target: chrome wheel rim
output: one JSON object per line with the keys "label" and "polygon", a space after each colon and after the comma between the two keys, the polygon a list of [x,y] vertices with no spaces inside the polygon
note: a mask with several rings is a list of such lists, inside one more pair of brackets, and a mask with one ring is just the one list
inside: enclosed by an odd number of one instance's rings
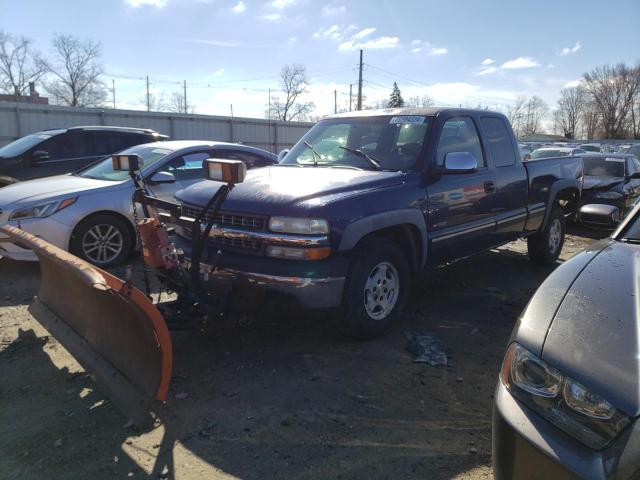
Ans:
{"label": "chrome wheel rim", "polygon": [[556,217],[552,222],[549,229],[549,249],[550,253],[554,254],[558,249],[560,245],[561,241],[561,225],[560,221]]}
{"label": "chrome wheel rim", "polygon": [[367,278],[364,289],[364,303],[367,314],[374,320],[381,320],[387,317],[392,311],[398,300],[400,286],[398,273],[395,267],[391,264],[387,262],[381,262],[374,267]]}
{"label": "chrome wheel rim", "polygon": [[124,239],[122,234],[119,229],[112,225],[108,224],[98,224],[91,227],[85,234],[82,239],[82,250],[85,257],[93,263],[100,264],[105,264],[111,262],[120,255],[124,247]]}

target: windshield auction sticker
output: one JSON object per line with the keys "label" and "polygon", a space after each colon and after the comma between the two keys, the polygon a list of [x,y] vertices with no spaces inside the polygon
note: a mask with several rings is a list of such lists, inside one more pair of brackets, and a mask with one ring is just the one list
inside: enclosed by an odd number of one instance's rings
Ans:
{"label": "windshield auction sticker", "polygon": [[390,119],[389,124],[423,124],[427,118],[425,116],[395,116]]}

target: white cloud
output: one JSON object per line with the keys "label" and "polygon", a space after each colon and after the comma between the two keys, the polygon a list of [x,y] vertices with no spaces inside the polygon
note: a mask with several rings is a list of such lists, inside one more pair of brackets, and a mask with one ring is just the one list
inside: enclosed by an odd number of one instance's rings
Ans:
{"label": "white cloud", "polygon": [[494,73],[498,71],[498,69],[497,67],[489,66],[488,67],[481,69],[478,73],[477,71],[476,75],[485,75]]}
{"label": "white cloud", "polygon": [[422,51],[423,50],[419,47],[416,47],[412,49],[411,52],[415,54],[416,53],[418,53]]}
{"label": "white cloud", "polygon": [[430,55],[434,56],[438,56],[445,55],[448,53],[448,49],[445,48],[433,47],[430,50]]}
{"label": "white cloud", "polygon": [[150,6],[158,8],[162,8],[166,6],[168,0],[125,0],[127,4],[135,8],[146,6]]}
{"label": "white cloud", "polygon": [[214,46],[219,47],[231,48],[238,47],[242,46],[242,43],[238,42],[224,41],[215,40],[201,39],[191,39],[192,42],[201,44]]}
{"label": "white cloud", "polygon": [[245,3],[241,0],[231,9],[234,13],[242,13],[246,11],[246,7]]}
{"label": "white cloud", "polygon": [[344,14],[346,13],[347,9],[345,5],[334,6],[330,5],[326,5],[321,9],[321,14],[325,16],[333,16],[337,15]]}
{"label": "white cloud", "polygon": [[295,3],[296,0],[273,0],[270,5],[274,8],[281,10]]}
{"label": "white cloud", "polygon": [[216,70],[213,74],[213,76],[219,76],[223,75],[225,70],[223,68],[221,69]]}
{"label": "white cloud", "polygon": [[575,53],[581,49],[582,45],[580,41],[577,41],[573,47],[565,47],[561,49],[558,53],[559,56],[566,56]]}
{"label": "white cloud", "polygon": [[370,27],[369,28],[365,28],[361,30],[357,33],[352,36],[352,39],[360,39],[365,37],[375,32],[377,28]]}
{"label": "white cloud", "polygon": [[576,79],[567,82],[562,86],[565,88],[574,88],[579,86],[582,85],[582,79]]}
{"label": "white cloud", "polygon": [[281,14],[277,13],[270,13],[272,14],[267,14],[262,16],[261,18],[268,21],[277,21],[281,19],[282,18]]}
{"label": "white cloud", "polygon": [[413,39],[411,43],[414,45],[418,45],[422,43],[422,41],[418,39],[415,39],[414,41]]}
{"label": "white cloud", "polygon": [[516,69],[531,68],[540,66],[540,64],[534,59],[530,57],[518,57],[518,58],[504,62],[501,68],[504,69]]}
{"label": "white cloud", "polygon": [[339,45],[338,49],[342,51],[347,51],[359,49],[383,49],[396,48],[399,43],[398,37],[383,36],[373,39],[367,41],[362,43],[358,43],[351,40],[344,42]]}
{"label": "white cloud", "polygon": [[485,58],[481,63],[481,65],[486,66],[492,65],[496,61],[491,58]]}

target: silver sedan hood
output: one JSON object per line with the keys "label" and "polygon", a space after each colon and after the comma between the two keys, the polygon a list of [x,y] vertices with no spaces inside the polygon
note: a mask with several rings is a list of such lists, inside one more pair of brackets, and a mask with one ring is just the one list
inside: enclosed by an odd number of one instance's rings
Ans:
{"label": "silver sedan hood", "polygon": [[546,336],[542,351],[542,358],[561,371],[580,382],[628,414],[635,416],[640,415],[640,246],[616,242],[611,242],[589,261],[578,274],[558,308]]}

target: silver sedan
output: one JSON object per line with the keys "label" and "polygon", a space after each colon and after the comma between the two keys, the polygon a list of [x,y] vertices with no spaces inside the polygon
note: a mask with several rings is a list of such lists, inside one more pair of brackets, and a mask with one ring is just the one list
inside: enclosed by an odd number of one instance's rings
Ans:
{"label": "silver sedan", "polygon": [[[22,182],[0,189],[0,225],[7,224],[16,226],[101,267],[115,266],[125,261],[136,244],[135,237],[132,196],[134,190],[133,183],[126,172],[114,171],[111,164],[111,157],[73,174],[57,176]],[[275,164],[276,156],[264,150],[242,145],[209,141],[165,141],[135,146],[120,152],[124,154],[139,154],[145,163],[142,173],[151,194],[171,201],[175,192],[204,179],[203,162],[207,157],[243,160],[249,169]],[[17,260],[36,260],[35,254],[0,236],[0,255]]]}

